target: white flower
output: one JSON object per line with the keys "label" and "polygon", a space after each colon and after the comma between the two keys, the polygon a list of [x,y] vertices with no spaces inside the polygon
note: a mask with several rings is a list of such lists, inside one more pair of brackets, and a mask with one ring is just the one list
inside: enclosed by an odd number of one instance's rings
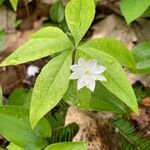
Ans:
{"label": "white flower", "polygon": [[96,60],[94,59],[89,60],[87,61],[82,58],[79,58],[78,63],[79,64],[75,64],[71,66],[70,65],[70,69],[74,72],[70,75],[69,79],[75,80],[78,79],[77,84],[77,86],[78,90],[79,90],[84,87],[87,87],[88,88],[93,92],[95,88],[96,80],[102,81],[106,81],[106,79],[102,73],[107,69],[104,66],[98,65]]}
{"label": "white flower", "polygon": [[34,76],[35,76],[35,74],[39,72],[39,67],[33,65],[29,65],[31,66],[28,66],[27,70],[27,74],[29,77]]}

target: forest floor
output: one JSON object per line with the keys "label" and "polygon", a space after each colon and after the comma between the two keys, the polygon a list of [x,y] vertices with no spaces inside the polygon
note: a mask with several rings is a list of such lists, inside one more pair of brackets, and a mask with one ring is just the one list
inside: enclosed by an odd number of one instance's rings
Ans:
{"label": "forest floor", "polygon": [[[50,18],[49,11],[50,13],[50,8],[53,4],[52,0],[40,0],[37,2],[31,0],[28,4],[28,8],[24,3],[20,3],[17,12],[13,12],[10,6],[0,6],[0,28],[5,29],[6,33],[5,37],[6,41],[3,49],[0,54],[0,62],[3,60],[31,37],[32,33],[36,31],[42,27],[42,26],[54,24]],[[127,25],[119,10],[118,1],[114,0],[101,0],[101,5],[97,5],[96,17],[90,29],[86,35],[84,40],[89,39],[105,37],[112,37],[121,41],[130,49],[140,42],[150,39],[150,18],[143,18],[139,19],[128,26]],[[76,122],[82,128],[76,136],[74,140],[84,140],[84,138],[93,143],[90,144],[91,148],[93,144],[103,148],[100,149],[111,149],[113,142],[106,142],[101,129],[105,127],[101,125],[104,120],[106,129],[107,120],[111,118],[113,114],[107,113],[84,112],[74,107],[70,107],[66,119],[66,125],[70,122]],[[34,86],[35,81],[38,74],[34,76],[30,77],[27,72],[29,66],[36,66],[40,69],[47,63],[50,58],[45,58],[32,62],[20,65],[0,68],[0,85],[2,88],[6,103],[9,96],[15,89],[20,87],[29,88]],[[139,134],[142,137],[150,139],[150,93],[140,97],[142,99],[139,106],[140,112],[140,116],[137,116],[131,113],[131,119],[133,123],[134,123]],[[139,76],[131,73],[127,72],[128,78],[133,86],[138,88],[144,93],[145,90],[150,91],[150,79],[150,75]],[[0,136],[0,145],[4,145],[8,142],[4,138]],[[90,138],[91,132],[96,133],[92,137],[93,139]],[[107,139],[109,136],[109,131],[105,129],[107,133]],[[141,91],[136,91],[138,96]],[[86,128],[86,131],[82,130]],[[115,146],[113,150],[116,150]]]}

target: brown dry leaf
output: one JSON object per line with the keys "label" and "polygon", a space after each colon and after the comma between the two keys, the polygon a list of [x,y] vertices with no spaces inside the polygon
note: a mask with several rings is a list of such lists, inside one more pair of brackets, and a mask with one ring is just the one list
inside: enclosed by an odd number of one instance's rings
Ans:
{"label": "brown dry leaf", "polygon": [[73,122],[74,122],[78,124],[80,128],[78,133],[77,134],[74,138],[73,141],[87,141],[88,143],[88,150],[118,150],[118,147],[117,140],[113,134],[112,130],[109,125],[107,121],[113,117],[113,114],[111,113],[105,113],[101,112],[97,113],[91,112],[87,112],[73,106],[69,107],[66,117],[65,124],[66,125]]}
{"label": "brown dry leaf", "polygon": [[49,4],[50,5],[54,3],[54,0],[40,0],[40,2]]}
{"label": "brown dry leaf", "polygon": [[138,117],[136,114],[132,113],[131,115],[131,119],[136,123],[138,131],[142,137],[149,138],[150,138],[150,97],[146,97],[148,98],[145,98],[142,102],[141,106],[139,108],[140,114]]}
{"label": "brown dry leaf", "polygon": [[107,12],[110,10],[112,11],[110,12],[115,12],[116,14],[121,15],[122,14],[119,6],[119,0],[101,0],[100,3],[100,5],[101,9],[102,9]]}
{"label": "brown dry leaf", "polygon": [[72,107],[69,108],[67,114],[65,122],[66,125],[70,123],[74,122],[78,124],[80,128],[78,133],[77,134],[74,138],[73,141],[88,141],[88,150],[102,150],[102,145],[104,144],[102,144],[100,136],[98,130],[97,126],[96,121],[89,116],[88,116],[86,112],[81,110],[77,108],[72,106]]}
{"label": "brown dry leaf", "polygon": [[138,37],[139,38],[143,41],[145,41],[150,40],[150,27],[149,29],[150,25],[150,20],[141,18],[139,19],[133,24],[133,28],[135,31]]}
{"label": "brown dry leaf", "polygon": [[5,29],[6,31],[10,33],[10,32],[14,32],[15,30],[16,17],[16,13],[15,13],[9,9],[3,6],[1,6],[0,9],[0,27],[1,29]]}
{"label": "brown dry leaf", "polygon": [[132,48],[135,42],[139,41],[138,40],[137,36],[135,32],[132,28],[131,26],[127,26],[126,22],[120,17],[114,14],[110,15],[104,19],[93,26],[92,29],[94,30],[93,34],[92,39],[97,38],[107,37],[111,37],[119,40],[126,44],[129,48]]}
{"label": "brown dry leaf", "polygon": [[30,30],[22,32],[19,31],[9,34],[6,35],[6,47],[7,47],[5,51],[3,52],[6,53],[9,51],[10,53],[12,52],[25,43],[31,36],[34,31],[35,30]]}
{"label": "brown dry leaf", "polygon": [[136,75],[132,73],[126,72],[129,80],[131,84],[133,84],[137,82],[138,81],[139,81],[146,87],[150,88],[150,75]]}
{"label": "brown dry leaf", "polygon": [[0,73],[0,84],[3,90],[3,92],[5,95],[9,95],[11,91],[15,89],[16,87],[20,87],[23,86],[22,80],[23,81],[25,77],[25,71],[24,67],[26,66],[23,65],[21,65],[17,67],[9,67],[5,70],[2,69],[4,68],[1,68]]}
{"label": "brown dry leaf", "polygon": [[[15,89],[16,87],[20,87],[23,86],[23,81],[26,77],[26,71],[25,73],[26,68],[25,65],[17,65],[19,66],[11,67],[6,67],[0,68],[0,84],[2,87],[3,91],[5,95],[9,95],[11,91]],[[0,55],[0,63],[3,60],[11,53],[24,43],[25,43],[28,38],[30,37],[33,32],[33,30],[24,32],[23,33],[18,31],[14,33],[10,33],[6,35],[6,48]]]}
{"label": "brown dry leaf", "polygon": [[148,97],[144,99],[143,98],[142,105],[146,107],[150,107],[150,97]]}

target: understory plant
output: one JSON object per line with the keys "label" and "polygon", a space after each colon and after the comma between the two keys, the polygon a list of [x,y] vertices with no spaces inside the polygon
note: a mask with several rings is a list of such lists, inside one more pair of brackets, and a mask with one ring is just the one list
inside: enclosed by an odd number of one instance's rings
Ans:
{"label": "understory plant", "polygon": [[[43,149],[48,150],[59,150],[57,149],[66,150],[70,149],[73,150],[85,150],[87,147],[86,143],[82,142],[70,142],[53,144],[49,140],[52,134],[52,130],[46,116],[48,112],[52,110],[62,99],[69,104],[76,106],[85,110],[94,111],[110,111],[115,113],[128,115],[132,111],[139,115],[137,100],[131,85],[128,80],[123,68],[127,68],[133,72],[138,72],[137,67],[137,62],[135,59],[136,51],[133,55],[123,43],[111,38],[102,38],[85,41],[81,40],[90,27],[95,15],[95,5],[93,0],[70,0],[65,9],[65,18],[70,32],[67,36],[60,28],[50,26],[41,29],[33,34],[30,40],[19,48],[0,64],[1,67],[5,66],[16,65],[39,59],[51,55],[52,59],[45,65],[38,76],[32,92],[31,104],[23,106],[16,106],[11,104],[0,106],[0,133],[13,144],[18,146],[20,149],[33,150],[39,150]],[[16,126],[18,130],[15,132]]]}
{"label": "understory plant", "polygon": [[[18,4],[19,0],[9,0],[10,3],[14,11],[18,10],[17,9]],[[7,0],[0,0],[0,7],[5,1]],[[24,1],[27,2],[27,0]]]}

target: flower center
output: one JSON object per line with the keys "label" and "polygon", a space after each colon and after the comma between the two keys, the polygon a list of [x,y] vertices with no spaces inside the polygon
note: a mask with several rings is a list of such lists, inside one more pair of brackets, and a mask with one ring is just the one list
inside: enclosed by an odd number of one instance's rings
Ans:
{"label": "flower center", "polygon": [[90,73],[91,72],[87,69],[85,69],[84,73],[86,74],[84,75],[89,75]]}

